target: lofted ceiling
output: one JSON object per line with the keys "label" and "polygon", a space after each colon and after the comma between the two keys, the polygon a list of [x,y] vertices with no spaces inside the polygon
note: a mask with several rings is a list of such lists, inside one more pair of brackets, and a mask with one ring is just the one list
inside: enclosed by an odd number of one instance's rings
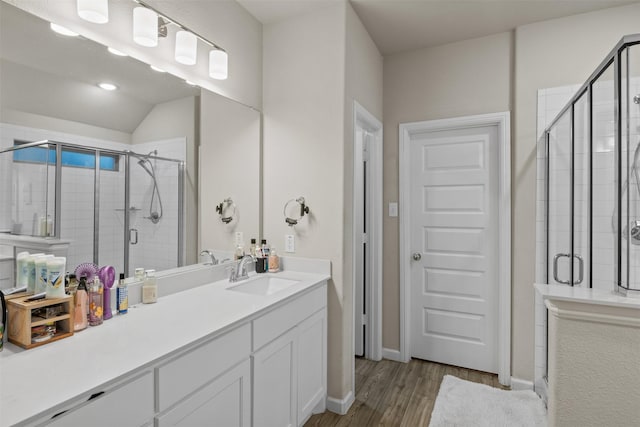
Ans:
{"label": "lofted ceiling", "polygon": [[[382,54],[389,55],[504,32],[526,24],[638,2],[627,0],[372,0],[350,0],[350,2]],[[309,12],[343,0],[238,0],[253,16],[264,24],[268,24],[300,14]]]}

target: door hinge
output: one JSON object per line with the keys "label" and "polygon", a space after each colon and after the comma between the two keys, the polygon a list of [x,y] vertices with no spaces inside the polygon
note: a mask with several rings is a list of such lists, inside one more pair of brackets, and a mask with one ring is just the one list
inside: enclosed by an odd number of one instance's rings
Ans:
{"label": "door hinge", "polygon": [[368,233],[363,233],[362,236],[362,243],[364,244],[368,244],[369,242]]}
{"label": "door hinge", "polygon": [[366,314],[362,314],[361,320],[361,324],[365,326],[369,325],[368,324],[368,315]]}

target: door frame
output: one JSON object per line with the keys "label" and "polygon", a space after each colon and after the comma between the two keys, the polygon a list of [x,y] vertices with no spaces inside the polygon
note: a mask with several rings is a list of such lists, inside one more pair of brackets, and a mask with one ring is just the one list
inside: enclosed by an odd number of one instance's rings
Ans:
{"label": "door frame", "polygon": [[406,208],[410,205],[410,143],[412,134],[484,126],[497,125],[499,174],[498,179],[498,288],[498,355],[498,379],[501,384],[510,386],[511,378],[511,229],[511,193],[510,112],[503,112],[399,124],[399,163],[400,243],[400,358],[407,363],[411,358],[411,314],[410,263],[409,256],[411,252],[410,243],[410,209]]}
{"label": "door frame", "polygon": [[[370,290],[366,303],[369,309],[368,326],[365,336],[365,349],[364,353],[370,360],[382,360],[382,234],[383,176],[383,124],[356,101],[354,101],[353,112],[353,145],[354,150],[353,159],[353,186],[352,251],[352,257],[354,261],[352,275],[353,291],[353,320],[352,331],[355,331],[355,297],[356,267],[355,262],[358,243],[362,238],[355,226],[357,207],[363,205],[362,184],[362,177],[355,176],[357,162],[363,162],[362,152],[357,152],[355,148],[358,129],[363,129],[374,136],[369,152],[369,158],[368,162],[371,168],[370,221],[368,236],[368,267],[371,273]],[[352,338],[352,355],[355,355],[355,344]],[[355,357],[354,360],[354,370],[353,387],[355,387]]]}

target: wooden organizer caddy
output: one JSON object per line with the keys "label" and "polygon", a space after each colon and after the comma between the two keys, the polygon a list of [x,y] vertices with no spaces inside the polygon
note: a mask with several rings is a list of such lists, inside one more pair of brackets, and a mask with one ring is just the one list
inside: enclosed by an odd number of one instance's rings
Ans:
{"label": "wooden organizer caddy", "polygon": [[[73,335],[74,331],[74,306],[73,297],[69,295],[62,298],[50,299],[42,299],[30,302],[24,301],[33,295],[21,294],[11,295],[6,297],[6,301],[8,314],[8,340],[13,343],[23,348],[28,349],[56,341]],[[40,326],[50,322],[55,322],[56,326],[56,334],[47,340],[39,342],[32,342],[31,335],[31,331],[33,327]],[[54,317],[46,318],[37,317],[32,314],[33,310],[39,309],[45,307],[57,305],[62,303],[63,309],[63,313]]]}

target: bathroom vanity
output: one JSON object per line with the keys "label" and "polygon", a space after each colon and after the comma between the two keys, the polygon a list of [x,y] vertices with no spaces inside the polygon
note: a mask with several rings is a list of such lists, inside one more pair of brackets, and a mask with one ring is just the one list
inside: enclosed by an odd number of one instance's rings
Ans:
{"label": "bathroom vanity", "polygon": [[[116,316],[102,325],[77,333],[73,337],[39,348],[25,351],[9,344],[0,355],[0,425],[115,425],[148,426],[201,425],[212,420],[223,426],[301,425],[315,412],[325,411],[326,398],[327,328],[326,323],[327,281],[330,277],[329,261],[290,260],[288,270],[270,275],[257,275],[247,281],[231,283],[225,278],[161,297],[156,304],[133,306],[126,315]],[[184,283],[185,277],[175,273],[170,280]],[[208,269],[224,272],[225,266],[209,266]]]}

